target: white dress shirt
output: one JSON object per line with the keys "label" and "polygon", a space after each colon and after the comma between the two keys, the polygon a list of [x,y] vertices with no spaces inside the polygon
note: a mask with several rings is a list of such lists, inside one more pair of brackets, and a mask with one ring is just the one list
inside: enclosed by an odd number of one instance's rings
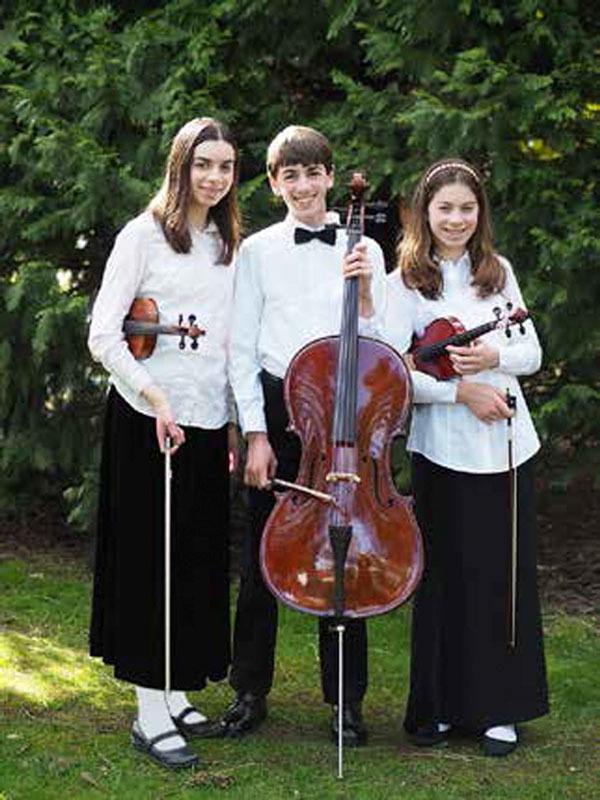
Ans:
{"label": "white dress shirt", "polygon": [[[88,344],[93,357],[106,368],[117,391],[136,411],[155,417],[154,411],[139,393],[151,384],[158,384],[167,394],[176,423],[215,430],[229,419],[227,396],[227,353],[234,280],[234,265],[217,264],[221,241],[216,225],[211,222],[204,231],[191,230],[192,246],[188,254],[175,253],[167,242],[160,226],[150,212],[144,212],[128,223],[118,235],[106,266],[101,287],[93,308]],[[134,359],[125,341],[122,326],[133,300],[138,297],[150,297],[158,304],[160,324],[177,324],[182,313],[186,325],[190,314],[196,315],[196,325],[206,329],[206,335],[199,338],[197,351],[192,349],[191,340],[187,339],[183,350],[179,350],[179,336],[159,334],[154,352],[148,359],[139,362]]]}
{"label": "white dress shirt", "polygon": [[[433,462],[455,470],[473,473],[493,473],[506,471],[508,467],[506,419],[487,424],[477,419],[467,406],[456,402],[457,377],[443,382],[418,371],[412,372],[415,404],[407,447],[411,451],[420,453]],[[436,318],[452,316],[458,318],[467,330],[496,319],[493,310],[497,305],[505,312],[507,302],[513,302],[513,311],[525,305],[510,263],[501,257],[506,273],[506,285],[502,291],[480,299],[471,283],[470,257],[467,252],[455,262],[449,260],[440,262],[443,284],[442,296],[436,300],[427,299],[420,292],[406,287],[398,270],[388,276],[384,336],[400,353],[409,350],[413,333],[419,333]],[[504,330],[495,330],[483,335],[482,341],[498,349],[499,366],[468,376],[462,376],[462,380],[488,384],[504,392],[508,389],[516,398],[516,412],[512,422],[515,466],[527,461],[539,448],[540,444],[516,375],[530,375],[539,369],[541,362],[541,349],[532,320],[524,323],[525,335],[520,334],[518,325],[511,328],[512,333],[509,339]]]}
{"label": "white dress shirt", "polygon": [[[344,229],[339,229],[334,246],[315,239],[297,246],[294,242],[294,227],[307,227],[288,214],[285,220],[256,233],[243,242],[238,256],[230,353],[230,379],[237,405],[240,422],[244,433],[266,431],[263,393],[259,376],[262,369],[278,377],[283,377],[292,358],[303,346],[317,338],[339,334],[343,301],[344,281],[341,265],[346,252],[347,236]],[[373,268],[372,293],[375,312],[371,318],[359,318],[359,332],[363,335],[376,335],[381,326],[385,297],[385,271],[383,253],[375,241],[365,237],[367,252]],[[335,222],[338,215],[328,214],[327,223]]]}

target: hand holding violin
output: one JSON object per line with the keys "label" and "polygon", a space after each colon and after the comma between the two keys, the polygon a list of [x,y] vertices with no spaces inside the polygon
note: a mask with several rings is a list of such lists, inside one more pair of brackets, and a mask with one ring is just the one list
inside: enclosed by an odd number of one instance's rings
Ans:
{"label": "hand holding violin", "polygon": [[498,366],[499,362],[499,353],[497,349],[476,339],[469,346],[461,346],[447,345],[446,349],[450,356],[450,360],[456,373],[460,375],[471,375]]}
{"label": "hand holding violin", "polygon": [[170,450],[173,455],[185,441],[185,435],[183,430],[177,425],[171,411],[167,396],[161,388],[156,384],[152,384],[144,389],[141,393],[145,400],[150,404],[156,415],[156,432],[159,449],[164,454],[166,450],[165,439],[169,434],[172,444]]}
{"label": "hand holding violin", "polygon": [[363,242],[359,242],[354,247],[344,258],[342,269],[344,278],[358,277],[358,292],[359,316],[366,318],[373,315],[374,310],[371,287],[373,269],[367,253],[367,245]]}

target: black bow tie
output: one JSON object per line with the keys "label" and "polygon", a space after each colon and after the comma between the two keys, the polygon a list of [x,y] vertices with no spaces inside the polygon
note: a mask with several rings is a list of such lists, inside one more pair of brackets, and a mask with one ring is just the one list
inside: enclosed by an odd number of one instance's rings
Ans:
{"label": "black bow tie", "polygon": [[333,226],[328,226],[318,230],[312,230],[301,227],[296,227],[294,233],[294,240],[295,244],[301,244],[306,243],[314,239],[318,239],[329,245],[335,245],[336,239],[336,228]]}

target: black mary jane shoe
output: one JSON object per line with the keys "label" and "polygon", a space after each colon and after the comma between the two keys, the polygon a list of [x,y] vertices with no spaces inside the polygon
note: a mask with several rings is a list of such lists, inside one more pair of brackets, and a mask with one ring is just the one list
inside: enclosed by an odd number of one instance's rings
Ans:
{"label": "black mary jane shoe", "polygon": [[222,718],[216,723],[212,723],[203,736],[207,738],[239,738],[257,729],[267,716],[267,704],[266,697],[262,695],[256,695],[250,692],[239,692],[234,700],[226,710]]}
{"label": "black mary jane shoe", "polygon": [[150,738],[146,737],[142,732],[137,721],[134,721],[131,731],[131,743],[134,748],[144,753],[153,761],[163,767],[174,770],[193,767],[199,763],[199,757],[186,746],[168,750],[160,750],[155,746],[160,742],[180,735],[178,730],[170,730]]}
{"label": "black mary jane shoe", "polygon": [[447,744],[450,729],[444,731],[440,731],[436,723],[427,725],[419,726],[413,731],[406,731],[407,737],[412,744],[419,747],[429,747],[442,746]]}
{"label": "black mary jane shoe", "polygon": [[180,733],[186,737],[191,738],[207,738],[213,728],[215,723],[208,720],[194,723],[185,721],[186,717],[193,713],[199,713],[193,706],[188,706],[176,716],[171,715],[171,719]]}
{"label": "black mary jane shoe", "polygon": [[495,738],[494,738],[485,734],[482,737],[482,748],[485,755],[491,757],[502,757],[506,756],[515,750],[519,744],[518,739],[514,741],[507,741]]}
{"label": "black mary jane shoe", "polygon": [[[347,747],[358,747],[366,744],[368,736],[368,732],[362,716],[361,706],[358,704],[346,703],[343,710],[342,731],[342,737],[343,745]],[[330,724],[330,731],[331,739],[336,745],[338,741],[339,723],[338,706],[334,705],[332,708],[332,714]]]}

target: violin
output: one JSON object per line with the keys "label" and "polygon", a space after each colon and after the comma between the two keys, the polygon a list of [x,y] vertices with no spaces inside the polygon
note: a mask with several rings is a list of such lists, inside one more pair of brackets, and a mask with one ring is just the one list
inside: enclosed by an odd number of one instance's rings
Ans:
{"label": "violin", "polygon": [[186,338],[191,338],[191,348],[195,351],[198,347],[198,338],[205,335],[206,331],[196,325],[196,316],[191,313],[188,317],[188,325],[183,324],[183,315],[179,314],[179,323],[168,325],[159,323],[159,313],[157,303],[151,298],[135,298],[125,319],[122,328],[129,348],[136,360],[142,360],[148,358],[154,351],[158,335],[175,335],[180,337],[179,348],[183,350],[186,345]]}
{"label": "violin", "polygon": [[457,317],[437,318],[427,326],[421,336],[414,334],[410,350],[416,369],[426,373],[439,380],[447,380],[457,375],[449,355],[446,349],[447,345],[464,346],[492,330],[504,328],[507,338],[511,336],[511,326],[518,325],[521,334],[525,333],[524,323],[529,317],[529,312],[520,308],[512,312],[512,303],[506,303],[507,314],[503,313],[500,307],[493,308],[495,319],[467,331]]}
{"label": "violin", "polygon": [[[262,535],[260,557],[263,578],[273,594],[287,606],[319,616],[362,618],[389,611],[407,600],[418,585],[423,567],[422,539],[408,499],[396,492],[389,468],[391,439],[402,430],[411,408],[412,390],[410,371],[401,356],[388,344],[358,335],[358,278],[345,279],[341,333],[307,343],[293,358],[284,377],[284,395],[292,430],[299,436],[303,450],[296,484],[273,481],[289,489],[279,493]],[[367,182],[356,172],[350,184],[351,196],[347,224],[349,253],[362,236],[364,221],[363,196]]]}

